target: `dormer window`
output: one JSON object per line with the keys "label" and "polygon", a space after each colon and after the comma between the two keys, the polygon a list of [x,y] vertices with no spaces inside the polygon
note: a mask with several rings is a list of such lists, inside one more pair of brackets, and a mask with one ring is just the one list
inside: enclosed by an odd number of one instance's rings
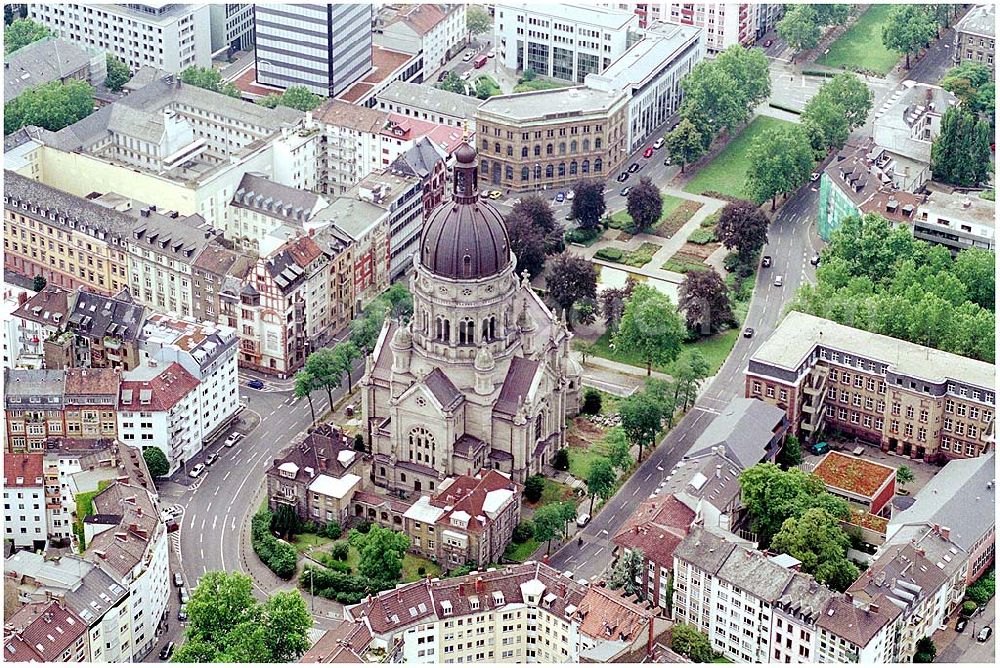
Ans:
{"label": "dormer window", "polygon": [[469,597],[470,607],[473,610],[480,610],[480,602],[478,596]]}

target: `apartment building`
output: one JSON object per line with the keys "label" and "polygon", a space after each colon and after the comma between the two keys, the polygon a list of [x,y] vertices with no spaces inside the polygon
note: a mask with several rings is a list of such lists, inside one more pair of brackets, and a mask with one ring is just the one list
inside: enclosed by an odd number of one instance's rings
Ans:
{"label": "apartment building", "polygon": [[204,4],[136,4],[28,3],[28,18],[45,25],[63,39],[100,49],[114,54],[126,63],[133,72],[145,67],[153,67],[173,73],[179,73],[190,66],[211,67],[211,31],[209,6]]}
{"label": "apartment building", "polygon": [[660,23],[645,31],[642,39],[633,45],[619,58],[601,72],[588,74],[585,79],[586,87],[607,92],[624,91],[628,94],[627,144],[628,152],[634,151],[651,138],[652,134],[679,110],[683,95],[680,82],[704,56],[703,35],[697,28]]}
{"label": "apartment building", "polygon": [[117,435],[116,422],[116,406],[121,377],[120,371],[109,368],[72,368],[65,370],[64,389],[64,413],[65,435],[69,438],[100,439],[115,439]]}
{"label": "apartment building", "polygon": [[64,40],[53,38],[46,38],[27,45],[5,56],[4,97],[5,104],[16,98],[24,91],[52,81],[64,82],[75,80],[85,81],[97,87],[103,85],[107,76],[106,57],[103,51],[86,47]]}
{"label": "apartment building", "polygon": [[443,202],[448,175],[446,164],[449,155],[425,136],[415,143],[413,147],[395,159],[388,168],[390,174],[419,179],[422,190],[423,217],[425,221],[433,210]]}
{"label": "apartment building", "polygon": [[328,200],[314,193],[282,185],[258,174],[246,173],[242,179],[230,205],[230,212],[226,224],[226,237],[233,240],[242,249],[253,251],[259,255],[268,255],[293,237],[306,233],[318,211],[328,206]]}
{"label": "apartment building", "polygon": [[979,248],[993,251],[995,247],[995,203],[980,198],[976,194],[948,193],[935,189],[931,191],[924,201],[918,205],[912,223],[914,236],[918,239],[947,246],[953,253],[970,248]]}
{"label": "apartment building", "polygon": [[975,62],[982,63],[994,69],[996,20],[996,7],[992,2],[974,6],[955,26],[955,38],[954,59],[956,63],[969,62]]}
{"label": "apartment building", "polygon": [[44,471],[50,545],[71,546],[73,537],[73,519],[77,510],[76,497],[79,493],[96,491],[99,481],[119,476],[120,449],[111,440],[88,440],[73,438],[53,438],[46,443],[44,454]]}
{"label": "apartment building", "polygon": [[199,214],[211,227],[224,227],[228,206],[245,172],[260,172],[279,183],[307,190],[316,188],[316,165],[319,134],[304,113],[283,106],[271,109],[180,82],[180,78],[152,68],[141,69],[126,86],[128,94],[77,123],[54,133],[34,127],[17,132],[7,146],[17,156],[10,169],[77,197],[94,197],[112,191],[126,198],[144,203],[155,192],[157,207],[183,215]]}
{"label": "apartment building", "polygon": [[14,363],[9,367],[40,369],[44,362],[44,342],[58,333],[64,324],[69,311],[69,299],[73,293],[53,285],[48,286],[19,305],[11,314],[9,325],[14,330],[4,330],[10,337],[10,341],[4,340]]}
{"label": "apartment building", "polygon": [[50,437],[61,437],[65,435],[65,426],[63,417],[65,377],[64,371],[47,369],[4,369],[4,390],[6,433],[5,451],[9,453],[25,452],[38,453],[43,451],[45,441]]}
{"label": "apartment building", "polygon": [[958,105],[958,97],[936,85],[905,82],[875,114],[873,125],[873,137],[875,146],[883,149],[885,155],[900,164],[903,172],[915,175],[899,186],[911,191],[919,188],[930,178],[931,150],[933,142],[940,134],[942,117],[949,108]]}
{"label": "apartment building", "polygon": [[44,550],[47,543],[48,531],[45,486],[43,471],[43,455],[39,452],[13,454],[8,452],[4,457],[3,497],[5,510],[4,515],[4,541],[10,541],[16,549]]}
{"label": "apartment building", "polygon": [[[2,300],[0,304],[0,318],[2,318],[3,335],[3,368],[10,369],[18,366],[18,360],[24,342],[18,319],[13,314],[22,309],[24,305],[34,293],[5,283],[3,287]],[[25,362],[22,366],[31,366]]]}
{"label": "apartment building", "polygon": [[995,453],[991,452],[976,458],[950,461],[928,484],[913,496],[913,505],[889,519],[886,531],[886,545],[893,545],[906,542],[911,538],[907,528],[930,529],[936,531],[952,542],[969,557],[967,584],[976,581],[995,561]]}
{"label": "apartment building", "polygon": [[117,408],[117,427],[120,439],[125,445],[136,448],[158,447],[164,453],[170,466],[170,475],[202,450],[204,430],[201,417],[197,379],[185,370],[181,364],[175,362],[165,366],[148,365],[123,374]]}
{"label": "apartment building", "polygon": [[624,11],[633,11],[640,19],[640,26],[645,27],[658,21],[674,24],[695,26],[703,32],[705,45],[709,54],[713,55],[733,45],[749,46],[774,27],[783,14],[782,4],[760,3],[722,3],[716,2],[692,3],[650,2],[646,3],[604,3]]}
{"label": "apartment building", "polygon": [[377,45],[394,51],[417,55],[421,60],[421,66],[416,81],[429,81],[438,69],[458,53],[465,44],[468,33],[466,25],[466,4],[441,4],[423,3],[419,4],[388,6],[380,7],[374,25],[373,41]]}
{"label": "apartment building", "polygon": [[87,627],[79,617],[59,602],[52,601],[47,603],[35,603],[24,606],[5,621],[4,638],[4,659],[8,662],[44,662],[48,663],[65,662],[81,663],[90,660]]}
{"label": "apartment building", "polygon": [[139,334],[148,310],[133,299],[126,288],[113,297],[106,296],[81,290],[77,292],[65,326],[66,335],[46,343],[46,368],[61,368],[49,362],[57,357],[57,348],[67,348],[70,354],[58,354],[59,359],[71,359],[69,366],[92,368],[112,367],[127,370],[135,369],[139,364]]}
{"label": "apartment building", "polygon": [[253,48],[254,40],[254,16],[253,3],[226,3],[216,4],[210,4],[211,50],[213,54],[223,51],[249,50]]}
{"label": "apartment building", "polygon": [[482,102],[476,98],[435,88],[430,85],[397,81],[390,84],[378,94],[376,107],[379,111],[391,113],[442,125],[462,128],[474,119],[476,109]]}
{"label": "apartment building", "polygon": [[567,189],[578,180],[591,178],[606,179],[628,158],[628,95],[621,91],[608,92],[577,86],[568,88],[492,97],[481,105],[476,111],[476,130],[479,147],[478,177],[482,188],[509,189],[516,192],[545,189]]}
{"label": "apartment building", "polygon": [[451,477],[443,481],[433,497],[423,496],[404,513],[404,532],[411,537],[411,551],[435,560],[450,570],[470,562],[478,567],[500,562],[520,517],[520,498],[521,486],[510,478],[508,474],[493,469],[482,469],[477,474]]}
{"label": "apartment building", "polygon": [[321,131],[319,154],[319,182],[323,192],[327,194],[338,195],[344,194],[359,181],[381,165],[381,133],[388,124],[389,114],[331,98],[313,113]]}
{"label": "apartment building", "polygon": [[314,93],[326,97],[335,97],[369,72],[372,67],[372,4],[332,4],[320,5],[298,4],[255,4],[254,10],[257,82],[283,89],[293,86],[304,86]]}
{"label": "apartment building", "polygon": [[578,84],[583,83],[587,73],[601,73],[628,50],[640,25],[639,17],[629,11],[616,10],[593,5],[574,4],[496,3],[494,13],[494,41],[497,57],[509,69],[520,71],[530,70],[539,75]]}
{"label": "apartment building", "polygon": [[381,593],[345,610],[345,621],[354,628],[338,631],[351,638],[351,651],[366,661],[381,660],[412,663],[526,663],[575,663],[587,658],[590,651],[597,649],[610,660],[632,651],[645,651],[651,637],[659,634],[667,625],[649,611],[597,586],[582,584],[542,563],[528,562],[444,580],[426,579]]}
{"label": "apartment building", "polygon": [[793,311],[787,315],[768,340],[751,356],[745,375],[745,395],[772,403],[787,412],[790,432],[813,442],[827,425],[905,456],[929,460],[975,457],[986,451],[992,443],[995,411],[995,365],[841,325],[832,321]]}

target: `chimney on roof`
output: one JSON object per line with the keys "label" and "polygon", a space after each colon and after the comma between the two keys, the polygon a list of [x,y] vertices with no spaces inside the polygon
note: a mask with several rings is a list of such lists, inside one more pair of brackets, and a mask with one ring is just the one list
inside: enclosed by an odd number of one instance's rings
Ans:
{"label": "chimney on roof", "polygon": [[949,540],[950,538],[950,528],[943,526],[939,528],[939,533],[944,539]]}
{"label": "chimney on roof", "polygon": [[874,614],[878,613],[879,609],[879,605],[878,604],[873,602],[869,604],[869,608],[868,611],[873,614]]}
{"label": "chimney on roof", "polygon": [[[22,291],[18,295],[17,301],[19,306],[25,304],[28,298],[27,293]],[[46,301],[49,299],[46,293]]]}
{"label": "chimney on roof", "polygon": [[464,597],[465,593],[465,583],[460,583],[459,586],[459,595]]}
{"label": "chimney on roof", "polygon": [[844,594],[845,600],[849,603],[853,603],[853,596],[851,593],[845,592]]}
{"label": "chimney on roof", "polygon": [[475,589],[477,594],[484,593],[485,589],[485,584],[481,576],[476,578]]}
{"label": "chimney on roof", "polygon": [[567,588],[565,582],[561,582],[560,581],[558,590],[559,592],[559,596],[564,598],[566,595]]}

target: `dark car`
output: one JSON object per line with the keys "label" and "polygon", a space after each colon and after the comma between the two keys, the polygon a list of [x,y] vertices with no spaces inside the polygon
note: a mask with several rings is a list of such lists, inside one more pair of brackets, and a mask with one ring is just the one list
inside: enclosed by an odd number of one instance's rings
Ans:
{"label": "dark car", "polygon": [[262,390],[264,387],[264,381],[257,379],[250,379],[247,384],[250,388],[257,390]]}
{"label": "dark car", "polygon": [[564,192],[560,191],[561,192],[558,192],[555,198],[555,202],[561,203],[565,201],[566,196]]}
{"label": "dark car", "polygon": [[180,605],[178,612],[177,617],[179,621],[187,621],[188,617],[186,609],[186,605]]}
{"label": "dark car", "polygon": [[820,443],[811,444],[807,447],[808,451],[815,455],[821,455],[825,454],[830,451],[830,445],[826,442],[818,442]]}
{"label": "dark car", "polygon": [[955,629],[957,633],[962,633],[965,629],[967,627],[968,621],[967,619],[959,619],[956,624]]}
{"label": "dark car", "polygon": [[819,265],[821,260],[819,255],[818,254],[813,256],[810,260],[810,264],[814,266],[818,266]]}
{"label": "dark car", "polygon": [[668,156],[668,158],[664,159],[663,164],[665,166],[670,166],[671,164],[671,160]]}
{"label": "dark car", "polygon": [[755,330],[751,327],[747,327],[744,329],[743,336],[746,338],[752,338],[755,332]]}
{"label": "dark car", "polygon": [[640,170],[640,165],[637,163],[633,163],[629,166],[628,171],[628,173],[634,173]]}
{"label": "dark car", "polygon": [[160,652],[159,655],[159,659],[163,661],[168,660],[171,656],[173,652],[174,648],[174,642],[170,641]]}
{"label": "dark car", "polygon": [[981,642],[985,642],[991,637],[992,633],[992,628],[988,626],[982,628],[979,632],[976,637],[977,641]]}
{"label": "dark car", "polygon": [[772,257],[768,255],[764,255],[762,261],[762,266],[766,268],[772,266]]}
{"label": "dark car", "polygon": [[447,76],[449,74],[449,70],[443,70],[438,76],[437,80],[438,82],[442,82]]}
{"label": "dark car", "polygon": [[773,40],[769,39],[764,42],[763,46],[766,48],[771,46],[773,42]]}
{"label": "dark car", "polygon": [[625,187],[620,191],[620,195],[623,197],[627,197],[631,189],[630,187]]}
{"label": "dark car", "polygon": [[617,182],[622,182],[627,181],[630,175],[628,172],[621,172],[617,178]]}
{"label": "dark car", "polygon": [[205,461],[206,466],[211,466],[218,458],[218,454],[216,453],[213,453],[209,454]]}

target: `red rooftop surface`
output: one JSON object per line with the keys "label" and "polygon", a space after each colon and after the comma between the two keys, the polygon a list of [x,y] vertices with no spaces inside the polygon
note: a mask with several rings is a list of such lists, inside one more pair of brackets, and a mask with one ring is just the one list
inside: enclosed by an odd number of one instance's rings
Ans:
{"label": "red rooftop surface", "polygon": [[851,501],[865,505],[870,513],[878,515],[895,494],[895,483],[896,469],[860,458],[833,451],[827,454],[812,472],[822,480],[832,494],[844,497]]}
{"label": "red rooftop surface", "polygon": [[43,485],[43,453],[16,454],[8,453],[4,455],[4,486],[8,488],[21,487],[37,487]]}
{"label": "red rooftop surface", "polygon": [[385,49],[373,44],[372,51],[372,70],[363,78],[345,90],[335,98],[348,102],[355,103],[364,98],[375,88],[415,57],[409,54]]}
{"label": "red rooftop surface", "polygon": [[256,75],[256,66],[252,66],[243,72],[232,82],[237,89],[245,93],[263,97],[272,94],[282,94],[284,91],[280,88],[258,83]]}
{"label": "red rooftop surface", "polygon": [[[189,373],[178,363],[173,363],[150,381],[122,380],[119,401],[119,410],[132,411],[168,411],[190,392],[197,388],[199,383],[197,379]],[[149,391],[148,403],[142,403],[145,391]]]}

